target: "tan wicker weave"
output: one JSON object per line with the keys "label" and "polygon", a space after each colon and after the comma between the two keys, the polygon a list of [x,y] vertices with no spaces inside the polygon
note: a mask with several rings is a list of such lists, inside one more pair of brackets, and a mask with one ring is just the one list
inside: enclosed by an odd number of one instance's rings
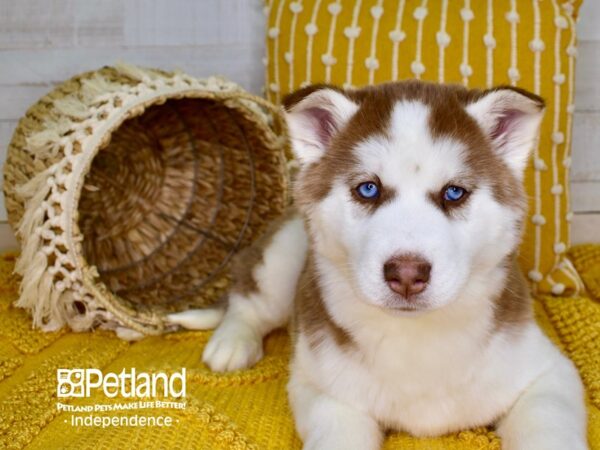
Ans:
{"label": "tan wicker weave", "polygon": [[182,73],[169,73],[124,65],[79,75],[61,85],[30,108],[19,123],[9,147],[4,172],[4,189],[9,219],[21,243],[22,253],[15,269],[24,277],[17,305],[31,310],[35,325],[50,331],[67,324],[77,331],[99,326],[109,328],[124,326],[146,334],[160,333],[171,327],[164,320],[165,313],[206,306],[221,297],[228,284],[228,263],[232,255],[262,232],[267,223],[283,211],[287,202],[287,139],[283,118],[272,105],[241,90],[237,85],[219,78],[199,80]]}

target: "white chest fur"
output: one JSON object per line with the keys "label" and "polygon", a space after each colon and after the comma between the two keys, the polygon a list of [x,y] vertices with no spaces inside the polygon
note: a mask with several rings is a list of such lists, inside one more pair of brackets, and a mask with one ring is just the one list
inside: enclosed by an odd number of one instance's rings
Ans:
{"label": "white chest fur", "polygon": [[325,290],[326,306],[333,319],[348,331],[354,344],[341,348],[325,335],[317,348],[310,348],[306,339],[301,336],[296,347],[295,366],[314,384],[335,398],[369,414],[385,427],[407,431],[416,436],[437,435],[461,429],[492,423],[507,411],[524,389],[561,356],[533,322],[517,330],[494,330],[492,306],[481,298],[466,299],[453,310],[412,317],[394,317],[376,308],[352,299],[352,291],[341,283],[328,283]]}
{"label": "white chest fur", "polygon": [[370,354],[342,350],[325,342],[318,352],[310,351],[302,340],[298,343],[297,360],[314,383],[334,397],[370,414],[386,427],[407,431],[416,436],[438,435],[475,426],[491,424],[507,410],[530,382],[548,366],[554,350],[533,324],[519,337],[496,336],[483,349],[444,346],[434,340],[425,341],[418,345],[398,338],[382,338]]}

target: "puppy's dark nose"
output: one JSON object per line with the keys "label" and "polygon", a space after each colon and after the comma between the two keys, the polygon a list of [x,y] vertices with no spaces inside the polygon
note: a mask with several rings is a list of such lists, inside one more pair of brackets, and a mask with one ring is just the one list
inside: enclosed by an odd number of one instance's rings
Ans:
{"label": "puppy's dark nose", "polygon": [[384,265],[384,278],[391,290],[401,295],[406,298],[424,291],[430,278],[431,264],[420,256],[412,255],[401,255],[390,258]]}

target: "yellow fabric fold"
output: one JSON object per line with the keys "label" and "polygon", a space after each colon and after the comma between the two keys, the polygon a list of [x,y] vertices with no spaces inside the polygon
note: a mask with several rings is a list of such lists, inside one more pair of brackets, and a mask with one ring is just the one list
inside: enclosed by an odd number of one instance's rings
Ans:
{"label": "yellow fabric fold", "polygon": [[588,292],[595,300],[600,301],[600,245],[590,244],[575,246],[570,250],[569,254],[574,266],[579,273],[583,281]]}

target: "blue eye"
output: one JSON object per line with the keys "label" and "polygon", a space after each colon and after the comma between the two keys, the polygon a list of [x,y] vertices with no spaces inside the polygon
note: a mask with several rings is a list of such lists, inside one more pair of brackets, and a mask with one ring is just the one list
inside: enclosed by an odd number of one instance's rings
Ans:
{"label": "blue eye", "polygon": [[466,192],[467,191],[463,188],[456,186],[452,185],[452,186],[447,187],[444,193],[444,200],[452,202],[454,202],[458,201],[465,196]]}
{"label": "blue eye", "polygon": [[371,182],[366,182],[361,184],[357,187],[357,191],[359,195],[363,198],[368,199],[373,199],[379,196],[379,188],[375,183]]}

